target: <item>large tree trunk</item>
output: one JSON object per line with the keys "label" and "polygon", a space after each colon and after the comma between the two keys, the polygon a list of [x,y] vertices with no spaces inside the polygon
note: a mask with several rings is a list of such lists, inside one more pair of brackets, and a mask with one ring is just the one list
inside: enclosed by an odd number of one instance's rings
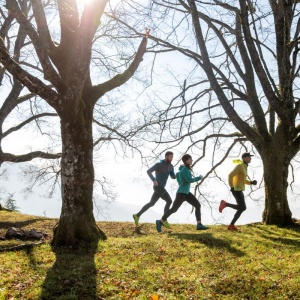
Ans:
{"label": "large tree trunk", "polygon": [[267,224],[284,225],[292,223],[292,215],[289,207],[287,198],[288,176],[288,171],[290,160],[289,150],[287,146],[288,142],[283,135],[285,133],[282,131],[281,139],[277,137],[261,154],[263,162],[264,168],[265,196],[265,209],[263,213],[263,222]]}
{"label": "large tree trunk", "polygon": [[97,227],[93,213],[93,200],[92,202],[94,178],[93,156],[92,119],[92,112],[87,113],[85,109],[86,116],[81,115],[71,118],[61,118],[62,153],[61,166],[61,179],[62,185],[61,189],[62,197],[62,208],[59,222],[54,231],[54,235],[52,244],[55,246],[76,246],[79,242],[85,244],[97,242],[100,239],[106,239],[105,234]]}
{"label": "large tree trunk", "polygon": [[287,178],[288,166],[281,165],[280,166],[273,162],[264,166],[265,196],[265,209],[263,213],[263,222],[267,224],[286,225],[292,223],[292,217],[291,212],[289,208],[287,197]]}

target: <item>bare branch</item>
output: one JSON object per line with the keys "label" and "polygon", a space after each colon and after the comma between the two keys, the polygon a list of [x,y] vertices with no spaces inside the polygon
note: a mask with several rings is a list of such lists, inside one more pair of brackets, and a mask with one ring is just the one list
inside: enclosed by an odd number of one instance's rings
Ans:
{"label": "bare branch", "polygon": [[99,99],[100,97],[109,91],[110,91],[120,86],[130,79],[133,75],[141,62],[146,51],[146,48],[148,36],[149,33],[146,33],[146,35],[142,40],[134,59],[128,68],[121,74],[116,75],[116,76],[109,80],[92,88],[95,100]]}

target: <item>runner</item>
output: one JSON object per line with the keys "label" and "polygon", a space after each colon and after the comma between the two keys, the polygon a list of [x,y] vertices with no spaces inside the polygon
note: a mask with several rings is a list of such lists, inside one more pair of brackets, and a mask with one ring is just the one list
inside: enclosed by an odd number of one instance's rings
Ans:
{"label": "runner", "polygon": [[166,212],[165,213],[160,220],[156,220],[156,228],[158,232],[162,231],[161,227],[164,226],[167,228],[171,228],[168,222],[167,223],[167,218],[172,214],[176,212],[185,200],[195,208],[195,214],[197,223],[196,230],[205,230],[210,228],[204,226],[201,222],[201,206],[199,202],[196,198],[190,191],[190,184],[198,181],[202,179],[202,176],[194,177],[192,175],[192,170],[191,166],[193,161],[191,155],[185,154],[182,158],[184,165],[180,165],[179,171],[176,175],[179,185],[174,202],[171,209]]}
{"label": "runner", "polygon": [[[164,208],[164,212],[168,211],[172,203],[172,200],[169,194],[165,188],[169,175],[172,179],[176,178],[173,165],[171,163],[173,159],[173,152],[167,151],[165,154],[165,159],[157,163],[146,171],[148,175],[153,182],[153,186],[154,192],[151,198],[150,202],[143,206],[141,210],[137,214],[133,214],[133,218],[137,227],[141,215],[151,207],[154,206],[159,199],[160,198],[167,202]],[[152,172],[155,172],[155,177],[153,176]]]}
{"label": "runner", "polygon": [[246,206],[244,196],[245,184],[250,185],[257,185],[257,180],[249,181],[247,178],[247,171],[248,165],[251,161],[252,155],[247,152],[242,155],[242,160],[236,160],[232,161],[238,165],[229,173],[228,178],[230,189],[237,203],[238,204],[231,204],[222,199],[219,207],[219,211],[221,214],[225,207],[235,208],[236,212],[231,222],[228,227],[228,230],[236,231],[239,230],[235,225],[236,222],[244,211],[246,210]]}

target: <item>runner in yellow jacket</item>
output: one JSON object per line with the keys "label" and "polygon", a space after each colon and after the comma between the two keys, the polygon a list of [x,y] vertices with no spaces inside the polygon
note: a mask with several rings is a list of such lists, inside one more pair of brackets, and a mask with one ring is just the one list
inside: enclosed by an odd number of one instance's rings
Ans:
{"label": "runner in yellow jacket", "polygon": [[228,230],[233,230],[235,231],[239,229],[234,225],[237,220],[241,216],[242,212],[246,210],[246,206],[244,196],[245,185],[256,185],[257,181],[255,180],[251,181],[247,179],[247,171],[248,165],[251,161],[252,155],[247,152],[242,155],[242,160],[234,160],[234,163],[237,163],[237,166],[229,173],[228,178],[228,182],[231,189],[230,189],[237,203],[238,204],[232,204],[225,202],[227,201],[222,200],[219,207],[219,211],[221,214],[225,207],[230,207],[236,210],[236,212],[229,226],[228,225]]}

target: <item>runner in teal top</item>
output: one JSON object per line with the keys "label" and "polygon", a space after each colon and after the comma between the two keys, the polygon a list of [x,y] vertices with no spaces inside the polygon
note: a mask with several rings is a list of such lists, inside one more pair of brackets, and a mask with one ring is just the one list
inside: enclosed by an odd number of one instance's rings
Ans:
{"label": "runner in teal top", "polygon": [[204,226],[201,222],[201,206],[199,202],[195,196],[190,192],[190,187],[191,183],[196,182],[202,179],[202,176],[193,177],[192,170],[191,166],[193,161],[191,156],[189,154],[185,154],[182,158],[184,165],[180,166],[179,171],[176,175],[179,186],[178,191],[177,189],[176,197],[170,210],[169,210],[162,216],[161,220],[156,220],[156,227],[158,232],[161,232],[161,228],[163,224],[167,228],[171,228],[168,222],[167,223],[167,218],[172,214],[176,212],[185,200],[195,208],[195,214],[197,223],[196,230],[205,230],[210,228]]}

